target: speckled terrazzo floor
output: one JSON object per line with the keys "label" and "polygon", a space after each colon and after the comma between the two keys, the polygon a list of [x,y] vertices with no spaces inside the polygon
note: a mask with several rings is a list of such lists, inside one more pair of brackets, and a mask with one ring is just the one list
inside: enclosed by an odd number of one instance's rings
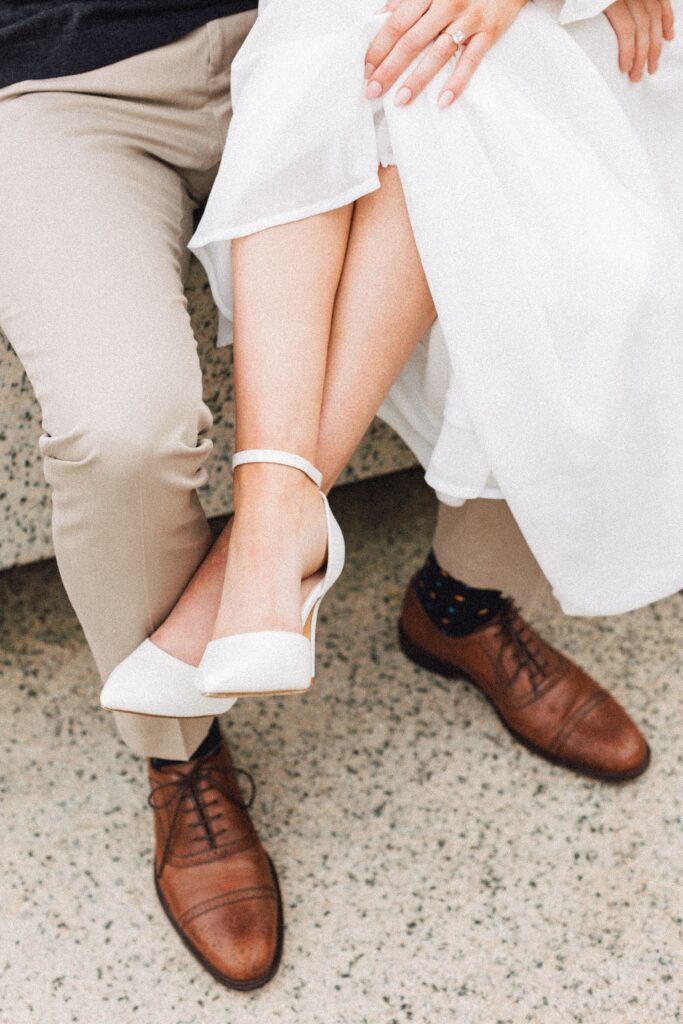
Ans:
{"label": "speckled terrazzo floor", "polygon": [[0,574],[0,661],[3,699],[0,918],[0,1021],[15,1024],[98,1024],[102,1022],[158,1024],[404,1024],[670,1024],[683,1020],[683,795],[683,599],[677,597],[621,618],[581,621],[541,613],[544,631],[610,684],[644,728],[654,749],[653,767],[640,781],[620,788],[580,779],[548,765],[513,744],[481,698],[465,685],[440,681],[406,663],[395,645],[395,620],[405,581],[429,544],[433,506],[418,476],[412,473],[344,488],[333,497],[350,546],[347,572],[326,609],[320,684],[305,698],[240,702],[226,724],[237,761],[254,773],[260,784],[254,816],[281,871],[288,930],[282,971],[268,988],[248,997],[219,988],[188,956],[158,908],[150,876],[150,824],[141,763],[126,751],[97,707],[94,669],[52,562]]}

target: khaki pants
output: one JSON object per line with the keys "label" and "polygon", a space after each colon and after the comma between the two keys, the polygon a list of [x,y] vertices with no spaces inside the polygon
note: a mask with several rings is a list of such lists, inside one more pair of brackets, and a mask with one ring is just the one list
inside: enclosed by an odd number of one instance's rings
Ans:
{"label": "khaki pants", "polygon": [[[221,155],[230,115],[229,65],[255,18],[248,13],[212,22],[175,43],[83,75],[21,84],[0,91],[0,321],[26,370],[42,408],[44,433],[40,441],[46,477],[53,489],[54,543],[61,575],[103,678],[165,618],[210,544],[209,529],[195,490],[205,478],[211,416],[203,401],[200,369],[183,293],[186,248],[195,208],[207,196]],[[461,510],[441,509],[435,542],[437,557],[450,572],[474,585],[502,587],[525,602],[541,591],[540,573],[503,502],[470,502]],[[211,719],[181,721],[117,715],[122,737],[142,756],[187,758],[205,735]]]}
{"label": "khaki pants", "polygon": [[[210,448],[211,415],[203,403],[200,368],[183,292],[186,249],[195,207],[207,197],[220,158],[230,116],[229,67],[256,14],[250,12],[214,21],[174,43],[83,75],[23,83],[0,90],[0,322],[25,368],[42,409],[44,433],[40,441],[46,478],[52,486],[54,543],[61,575],[103,678],[164,619],[209,545],[209,529],[196,493]],[[186,758],[203,738],[211,719],[181,721],[118,715],[122,737],[141,755]]]}
{"label": "khaki pants", "polygon": [[497,589],[512,597],[525,614],[533,614],[542,608],[559,610],[559,604],[553,596],[548,581],[529,548],[506,502],[501,500],[476,499],[456,508],[440,504],[433,544],[435,555],[441,566],[453,576],[475,587]]}

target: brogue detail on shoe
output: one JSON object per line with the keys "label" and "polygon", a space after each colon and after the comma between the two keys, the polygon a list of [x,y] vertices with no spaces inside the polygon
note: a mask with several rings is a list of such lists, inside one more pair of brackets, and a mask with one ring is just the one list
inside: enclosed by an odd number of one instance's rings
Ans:
{"label": "brogue detail on shoe", "polygon": [[650,756],[649,748],[637,727],[615,699],[575,663],[550,645],[527,623],[509,599],[497,616],[473,632],[461,637],[445,635],[427,614],[411,582],[405,595],[399,626],[400,643],[406,655],[421,666],[448,678],[464,675],[484,693],[514,737],[545,758],[588,775],[610,781],[619,781],[637,777],[648,767]]}
{"label": "brogue detail on shoe", "polygon": [[194,906],[179,918],[180,925],[186,925],[196,918],[204,914],[223,907],[248,900],[257,900],[262,899],[273,900],[275,895],[272,887],[249,887],[242,890],[238,890],[230,894],[212,898]]}
{"label": "brogue detail on shoe", "polygon": [[244,802],[225,744],[205,758],[149,769],[151,788],[149,802],[154,811],[156,843],[155,862],[155,883],[162,907],[186,946],[211,974],[228,987],[247,991],[262,986],[275,974],[281,957],[283,931],[282,904],[275,870],[260,842],[248,813],[254,795],[253,782],[250,798]]}
{"label": "brogue detail on shoe", "polygon": [[608,695],[606,691],[601,691],[590,698],[577,708],[565,720],[554,739],[549,743],[549,750],[557,754],[561,754],[563,749],[567,744],[572,734],[578,726],[579,722],[584,718],[596,707],[602,702],[607,699]]}

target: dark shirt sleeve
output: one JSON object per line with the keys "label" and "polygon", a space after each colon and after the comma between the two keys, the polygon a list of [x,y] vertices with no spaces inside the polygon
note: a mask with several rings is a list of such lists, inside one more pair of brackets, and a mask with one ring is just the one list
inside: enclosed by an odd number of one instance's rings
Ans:
{"label": "dark shirt sleeve", "polygon": [[0,0],[0,88],[21,81],[77,74],[102,67],[172,42],[211,20],[256,8],[258,0],[111,0],[52,0],[40,3],[23,0]]}

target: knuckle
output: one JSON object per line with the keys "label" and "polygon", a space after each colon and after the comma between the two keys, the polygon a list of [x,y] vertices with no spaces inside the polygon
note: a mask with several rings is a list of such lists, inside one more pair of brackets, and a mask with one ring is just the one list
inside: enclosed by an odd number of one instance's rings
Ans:
{"label": "knuckle", "polygon": [[422,48],[414,36],[408,35],[403,37],[395,47],[395,51],[396,57],[403,65],[407,65]]}
{"label": "knuckle", "polygon": [[448,36],[440,35],[435,41],[432,48],[432,51],[436,56],[448,59],[453,52],[454,46],[453,42]]}
{"label": "knuckle", "polygon": [[384,78],[388,83],[396,79],[397,76],[404,72],[410,63],[410,55],[404,50],[397,46],[390,56],[384,63],[382,70]]}
{"label": "knuckle", "polygon": [[419,9],[415,9],[415,6],[405,5],[396,11],[397,19],[400,30],[404,32],[414,25],[419,16]]}
{"label": "knuckle", "polygon": [[408,61],[402,48],[399,42],[387,55],[381,66],[381,72],[385,79],[395,75],[404,69],[407,65]]}
{"label": "knuckle", "polygon": [[385,24],[385,30],[388,37],[395,41],[397,39],[402,35],[404,30],[403,21],[399,11],[392,11]]}

